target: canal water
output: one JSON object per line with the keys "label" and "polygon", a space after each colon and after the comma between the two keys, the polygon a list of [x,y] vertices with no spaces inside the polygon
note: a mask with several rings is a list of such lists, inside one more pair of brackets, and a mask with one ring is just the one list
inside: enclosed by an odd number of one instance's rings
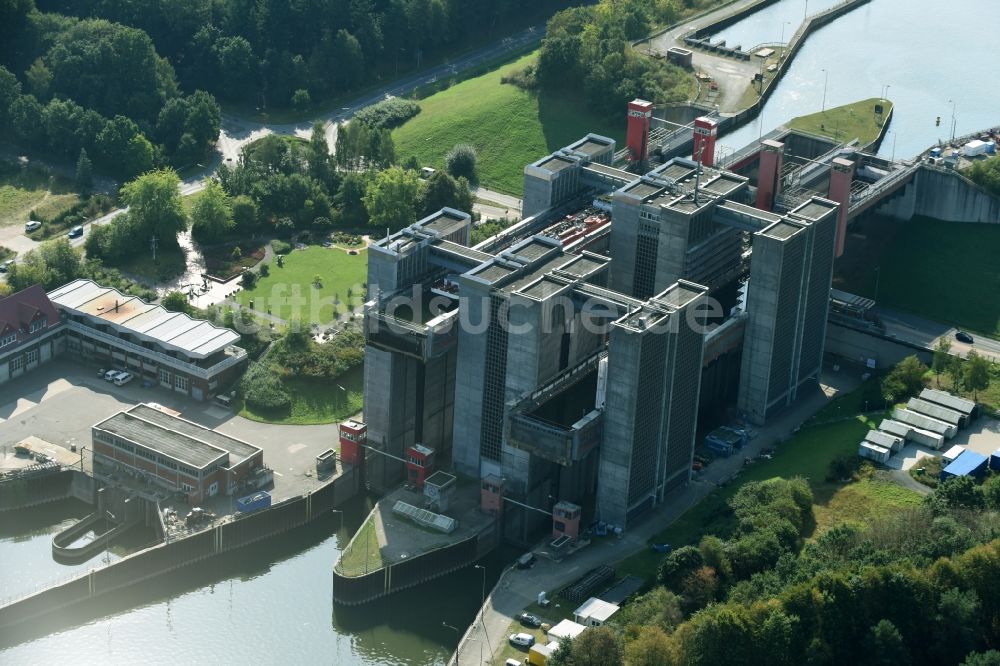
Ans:
{"label": "canal water", "polygon": [[[950,139],[953,107],[957,136],[1000,125],[1000,86],[996,86],[993,66],[1000,61],[1000,41],[992,34],[991,21],[997,14],[998,0],[962,0],[956,3],[937,0],[873,0],[813,33],[805,42],[757,119],[720,138],[719,143],[735,150],[741,148],[792,117],[821,111],[826,78],[826,107],[835,106],[879,95],[888,84],[888,97],[895,105],[894,117],[880,151],[880,155],[912,158],[937,141]],[[730,42],[756,43],[779,39],[780,23],[767,30],[764,39],[750,17],[726,29],[726,34],[748,36],[743,39],[731,37]],[[794,21],[802,21],[803,0],[782,0],[764,12],[797,11]],[[827,7],[826,0],[809,0],[809,11]]]}
{"label": "canal water", "polygon": [[[0,632],[0,664],[215,663],[282,664],[443,664],[479,608],[483,586],[482,571],[470,568],[377,602],[356,608],[334,608],[331,598],[332,565],[372,505],[365,499],[345,507],[343,526],[337,513],[280,537],[245,548],[98,599],[90,609],[72,609],[13,631]],[[4,514],[4,529],[0,532],[1,596],[8,596],[7,586],[24,587],[16,578],[29,574],[33,584],[62,578],[95,564],[66,568],[51,561],[50,543],[52,534],[87,512],[87,506],[74,503],[49,506],[45,515],[24,515],[35,525],[26,527],[22,518]],[[485,559],[487,591],[491,588],[503,567],[516,557],[516,552],[502,548]]]}

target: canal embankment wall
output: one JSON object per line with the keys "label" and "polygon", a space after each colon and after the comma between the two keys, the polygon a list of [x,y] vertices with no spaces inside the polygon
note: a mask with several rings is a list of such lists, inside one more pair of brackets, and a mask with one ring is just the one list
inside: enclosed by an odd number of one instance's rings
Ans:
{"label": "canal embankment wall", "polygon": [[364,575],[352,577],[341,575],[334,567],[333,576],[333,602],[346,606],[359,605],[426,582],[471,565],[494,549],[499,543],[500,531],[498,523],[494,520],[490,527],[463,540],[384,567]]}
{"label": "canal embankment wall", "polygon": [[96,501],[97,483],[93,478],[79,470],[69,469],[58,469],[48,473],[13,477],[0,481],[0,513],[27,508],[72,497],[93,505]]}
{"label": "canal embankment wall", "polygon": [[890,198],[876,209],[879,214],[902,220],[909,220],[916,216],[923,216],[950,222],[1000,223],[1000,199],[953,169],[923,164],[916,172],[912,181],[905,186],[899,195]]}
{"label": "canal embankment wall", "polygon": [[314,491],[279,502],[267,509],[225,522],[183,538],[159,544],[132,554],[122,559],[41,591],[16,600],[0,608],[0,627],[9,627],[88,600],[198,562],[278,535],[303,525],[329,512],[355,496],[360,488],[355,468],[346,468],[340,476]]}

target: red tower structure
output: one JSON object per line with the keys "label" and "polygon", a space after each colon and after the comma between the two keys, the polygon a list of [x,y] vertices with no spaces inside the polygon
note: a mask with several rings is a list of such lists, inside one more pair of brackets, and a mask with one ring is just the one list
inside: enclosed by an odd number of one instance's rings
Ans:
{"label": "red tower structure", "polygon": [[851,185],[853,179],[855,163],[850,160],[838,157],[833,159],[830,177],[829,194],[829,199],[840,204],[838,214],[837,229],[835,245],[835,257],[839,257],[844,253],[850,198]]}
{"label": "red tower structure", "polygon": [[580,506],[570,502],[563,500],[558,502],[554,505],[552,514],[553,518],[553,523],[552,536],[555,539],[565,536],[575,540],[579,537],[579,531],[582,510]]}
{"label": "red tower structure", "polygon": [[499,516],[503,509],[503,488],[504,484],[502,479],[496,476],[491,474],[482,479],[481,484],[481,502],[480,507],[483,512],[496,516]]}
{"label": "red tower structure", "polygon": [[426,479],[434,472],[434,457],[435,451],[421,444],[416,444],[407,448],[405,452],[407,473],[407,482],[418,489],[422,490]]}
{"label": "red tower structure", "polygon": [[718,128],[718,123],[714,120],[704,116],[695,119],[693,133],[693,149],[692,154],[705,166],[714,166],[715,146]]}
{"label": "red tower structure", "polygon": [[761,145],[757,187],[756,208],[772,212],[775,199],[781,190],[781,180],[780,176],[783,166],[784,144],[773,140],[763,140]]}
{"label": "red tower structure", "polygon": [[360,465],[364,462],[364,448],[367,443],[367,424],[353,420],[349,420],[340,424],[339,428],[340,450],[340,458],[343,464]]}
{"label": "red tower structure", "polygon": [[653,107],[653,103],[640,99],[636,99],[628,103],[627,146],[629,153],[629,161],[643,161],[647,159],[648,155],[650,126]]}

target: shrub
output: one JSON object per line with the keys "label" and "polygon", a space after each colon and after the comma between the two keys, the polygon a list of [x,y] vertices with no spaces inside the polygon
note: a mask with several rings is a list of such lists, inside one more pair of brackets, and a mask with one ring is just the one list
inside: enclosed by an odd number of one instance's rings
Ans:
{"label": "shrub", "polygon": [[401,125],[421,111],[420,106],[415,101],[399,98],[391,98],[364,108],[353,117],[371,129],[391,129]]}
{"label": "shrub", "polygon": [[527,91],[534,90],[538,85],[535,73],[535,69],[534,65],[527,65],[526,67],[512,72],[501,77],[501,84],[509,84]]}
{"label": "shrub", "polygon": [[263,277],[267,277],[269,274],[269,264],[265,263],[262,263],[259,270],[260,270],[260,276]]}
{"label": "shrub", "polygon": [[292,249],[291,244],[285,241],[277,239],[271,241],[272,249],[274,253],[280,255],[284,254],[288,254]]}
{"label": "shrub", "polygon": [[282,217],[277,222],[275,226],[275,232],[279,235],[285,237],[289,237],[295,232],[295,225],[293,220],[288,217]]}
{"label": "shrub", "polygon": [[242,274],[241,279],[241,283],[244,289],[252,289],[256,284],[258,278],[257,274],[249,270],[245,270]]}
{"label": "shrub", "polygon": [[270,411],[274,411],[288,408],[292,402],[290,396],[284,388],[276,374],[265,363],[253,362],[240,382],[240,390],[246,403],[254,408]]}
{"label": "shrub", "polygon": [[861,463],[861,458],[853,452],[844,452],[830,461],[825,480],[828,482],[836,482],[845,479],[849,479],[859,470]]}
{"label": "shrub", "polygon": [[470,183],[477,181],[476,172],[477,155],[474,147],[468,144],[457,144],[447,153],[445,158],[447,170],[449,174],[456,178],[463,176],[468,179]]}

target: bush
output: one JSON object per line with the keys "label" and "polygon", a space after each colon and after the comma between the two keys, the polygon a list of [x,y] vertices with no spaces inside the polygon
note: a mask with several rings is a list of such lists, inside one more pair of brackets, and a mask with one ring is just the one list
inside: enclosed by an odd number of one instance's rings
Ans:
{"label": "bush", "polygon": [[475,148],[468,144],[457,144],[447,153],[445,158],[447,171],[451,175],[456,178],[464,176],[470,183],[477,182],[476,166],[477,158]]}
{"label": "bush", "polygon": [[295,225],[293,220],[288,217],[282,217],[277,222],[275,226],[275,233],[284,237],[289,237],[295,232]]}
{"label": "bush", "polygon": [[420,106],[415,101],[399,98],[391,98],[364,108],[353,117],[370,129],[391,129],[401,125],[421,111]]}
{"label": "bush", "polygon": [[259,270],[260,270],[260,276],[263,277],[267,277],[269,274],[269,264],[265,263],[262,263]]}
{"label": "bush", "polygon": [[523,90],[529,91],[537,88],[538,83],[535,74],[535,69],[534,65],[528,65],[522,69],[516,70],[501,77],[501,83],[513,85]]}
{"label": "bush", "polygon": [[287,254],[291,252],[292,248],[291,244],[285,241],[277,239],[271,241],[272,249],[274,253],[280,255]]}
{"label": "bush", "polygon": [[256,284],[258,278],[257,274],[249,270],[245,270],[242,274],[241,279],[241,283],[244,289],[252,289]]}
{"label": "bush", "polygon": [[240,382],[240,390],[246,403],[255,408],[270,411],[286,409],[291,405],[291,397],[282,385],[277,375],[265,363],[253,362]]}
{"label": "bush", "polygon": [[845,479],[849,479],[857,472],[861,465],[861,458],[853,452],[844,452],[833,459],[829,464],[825,480],[828,482],[837,482]]}

